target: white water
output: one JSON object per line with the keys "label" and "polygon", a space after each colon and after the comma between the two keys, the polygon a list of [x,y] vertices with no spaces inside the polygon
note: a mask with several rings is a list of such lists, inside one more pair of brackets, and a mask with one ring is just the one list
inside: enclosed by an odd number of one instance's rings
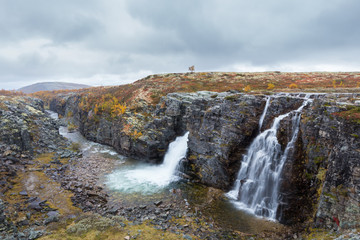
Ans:
{"label": "white water", "polygon": [[[279,116],[275,118],[272,127],[259,134],[251,144],[245,156],[244,155],[234,188],[226,194],[229,198],[233,199],[236,206],[253,214],[275,220],[279,203],[279,188],[282,170],[290,151],[294,148],[294,144],[298,135],[300,118],[302,109],[307,105],[310,100],[307,94],[301,107],[295,110]],[[282,120],[292,114],[292,136],[283,153],[277,138],[277,131]],[[268,105],[266,105],[263,115],[266,114]],[[261,126],[263,119],[261,118],[258,124]]]}
{"label": "white water", "polygon": [[148,194],[156,192],[162,189],[172,182],[180,179],[175,174],[178,164],[182,158],[186,157],[188,136],[188,132],[183,136],[179,137],[178,136],[174,142],[170,143],[169,148],[165,155],[163,163],[160,165],[145,165],[145,164],[127,167],[125,167],[107,176],[107,184],[109,188],[122,192],[131,193],[140,192],[144,194]]}
{"label": "white water", "polygon": [[[188,132],[183,136],[176,138],[169,146],[167,153],[165,154],[163,163],[159,165],[139,164],[135,164],[125,157],[118,154],[112,147],[89,141],[82,136],[78,131],[72,132],[68,131],[67,127],[60,127],[59,132],[60,134],[73,142],[79,143],[84,156],[90,156],[94,154],[101,154],[105,157],[121,160],[119,163],[125,165],[118,170],[107,176],[107,181],[106,183],[111,189],[127,193],[141,193],[145,194],[154,193],[162,189],[172,182],[181,179],[175,175],[180,160],[186,156],[188,136]],[[58,119],[58,114],[51,111],[47,111],[51,118]]]}
{"label": "white water", "polygon": [[261,132],[261,127],[262,129],[263,122],[265,118],[268,108],[269,107],[271,98],[269,97],[267,97],[267,98],[264,110],[260,118],[259,123],[259,132]]}
{"label": "white water", "polygon": [[88,140],[84,137],[77,131],[73,132],[69,132],[67,128],[62,126],[59,129],[59,133],[71,141],[80,144],[80,148],[84,156],[89,156],[95,154],[100,154],[104,157],[112,158],[122,160],[123,163],[126,157],[125,157],[117,153],[112,147],[94,142]]}
{"label": "white water", "polygon": [[[89,156],[93,154],[100,154],[104,157],[109,157],[114,159],[121,160],[121,164],[125,161],[125,157],[117,153],[112,147],[93,142],[88,140],[80,134],[81,133],[77,131],[71,132],[69,132],[67,127],[63,126],[62,125],[59,129],[59,134],[68,139],[72,142],[80,144],[80,148],[82,152],[83,156]],[[54,119],[58,119],[58,114],[55,112],[49,110],[45,111],[50,115],[50,117]]]}

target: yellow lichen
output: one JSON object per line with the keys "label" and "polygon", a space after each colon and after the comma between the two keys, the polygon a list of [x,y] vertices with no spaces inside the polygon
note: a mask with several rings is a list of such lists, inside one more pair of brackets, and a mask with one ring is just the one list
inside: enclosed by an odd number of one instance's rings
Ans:
{"label": "yellow lichen", "polygon": [[[142,239],[146,240],[159,239],[169,239],[167,240],[183,239],[183,234],[177,234],[170,231],[165,231],[154,228],[150,221],[145,221],[139,225],[135,225],[130,222],[118,217],[112,218],[107,218],[96,215],[87,215],[87,217],[79,221],[74,222],[66,227],[53,231],[50,235],[40,238],[40,240],[66,239],[77,240],[87,239],[92,240],[102,239],[107,240],[124,239],[127,235],[132,239]],[[189,235],[193,239],[199,239],[197,236]],[[187,224],[184,220],[181,224]],[[123,225],[121,227],[120,221]]]}
{"label": "yellow lichen", "polygon": [[43,115],[44,113],[36,109],[29,105],[24,106],[33,114],[36,115]]}
{"label": "yellow lichen", "polygon": [[[42,167],[43,164],[51,164],[53,153],[41,154],[34,160],[34,164],[26,170],[22,172],[18,172],[17,176],[11,179],[13,188],[5,193],[4,200],[9,203],[10,219],[15,221],[24,217],[24,212],[17,214],[13,206],[16,204],[24,204],[24,198],[18,193],[25,190],[30,197],[37,197],[42,200],[46,200],[46,204],[53,209],[57,209],[61,215],[76,215],[82,211],[73,205],[71,198],[73,195],[70,191],[64,190],[59,183],[49,177],[43,172]],[[38,219],[44,214],[38,211],[32,215],[31,221]]]}

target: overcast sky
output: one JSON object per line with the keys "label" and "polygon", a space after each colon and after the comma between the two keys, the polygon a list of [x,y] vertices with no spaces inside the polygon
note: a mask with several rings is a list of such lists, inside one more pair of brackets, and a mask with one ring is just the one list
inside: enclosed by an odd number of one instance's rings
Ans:
{"label": "overcast sky", "polygon": [[16,89],[36,82],[49,81],[62,81],[82,83],[96,86],[101,85],[116,85],[131,82],[153,73],[186,72],[189,66],[195,65],[195,71],[266,71],[270,70],[293,71],[360,71],[360,0],[178,0],[22,0],[0,0],[0,89]]}

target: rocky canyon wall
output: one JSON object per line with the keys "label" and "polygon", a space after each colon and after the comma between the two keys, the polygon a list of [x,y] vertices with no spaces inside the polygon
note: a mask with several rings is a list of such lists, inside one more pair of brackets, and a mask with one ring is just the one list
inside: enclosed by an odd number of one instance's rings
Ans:
{"label": "rocky canyon wall", "polygon": [[[207,185],[228,191],[233,184],[241,164],[242,156],[260,130],[259,123],[268,96],[260,95],[249,95],[237,92],[198,92],[196,93],[172,93],[162,98],[159,104],[155,106],[144,105],[141,109],[127,111],[120,117],[113,119],[106,116],[97,117],[95,112],[82,110],[79,106],[80,97],[76,95],[68,95],[61,101],[54,99],[50,104],[51,109],[65,116],[71,116],[73,122],[77,125],[84,136],[91,140],[112,146],[120,153],[147,162],[161,162],[170,141],[189,130],[188,155],[181,163],[184,176]],[[315,225],[329,228],[338,227],[347,228],[358,227],[360,220],[360,124],[359,94],[341,95],[312,95],[313,101],[303,109],[295,147],[288,156],[280,187],[281,202],[278,215],[281,222],[291,224],[313,219]],[[262,130],[269,128],[274,118],[301,106],[304,95],[287,95],[271,96],[269,108],[265,116]],[[281,121],[278,133],[278,138],[283,150],[290,139],[292,128],[290,116]],[[129,131],[128,126],[132,126],[140,134],[136,135],[133,129]]]}

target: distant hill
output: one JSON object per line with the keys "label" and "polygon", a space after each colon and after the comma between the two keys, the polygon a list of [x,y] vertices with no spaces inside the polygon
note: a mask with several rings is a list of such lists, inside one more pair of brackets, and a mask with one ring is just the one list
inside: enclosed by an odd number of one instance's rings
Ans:
{"label": "distant hill", "polygon": [[78,89],[91,87],[92,86],[81,84],[70,83],[64,82],[40,82],[42,83],[37,83],[20,88],[20,89],[17,90],[26,93],[32,93],[40,91],[50,91],[55,90],[74,89]]}

